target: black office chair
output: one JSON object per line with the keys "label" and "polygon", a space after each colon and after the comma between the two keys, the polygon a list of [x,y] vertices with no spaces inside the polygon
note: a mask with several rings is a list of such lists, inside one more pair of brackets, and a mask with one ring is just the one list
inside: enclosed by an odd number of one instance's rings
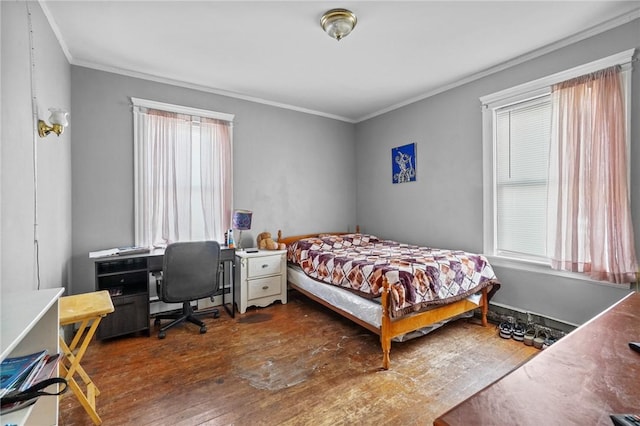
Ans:
{"label": "black office chair", "polygon": [[[159,315],[155,318],[154,325],[160,325],[160,319],[173,319],[174,321],[162,327],[158,334],[158,339],[166,338],[166,330],[186,320],[200,326],[200,333],[206,333],[207,329],[204,323],[195,317],[191,302],[202,298],[213,297],[219,288],[220,258],[220,245],[214,241],[200,241],[198,242],[179,242],[168,245],[164,253],[162,279],[156,281],[158,297],[165,303],[183,303],[182,313],[176,314],[165,314]],[[212,313],[214,318],[219,318],[219,312],[216,308]]]}

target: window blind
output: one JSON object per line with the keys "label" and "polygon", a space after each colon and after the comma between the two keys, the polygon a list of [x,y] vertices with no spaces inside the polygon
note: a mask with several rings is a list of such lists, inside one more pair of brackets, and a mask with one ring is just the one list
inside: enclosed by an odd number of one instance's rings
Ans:
{"label": "window blind", "polygon": [[502,254],[513,253],[530,255],[541,258],[545,257],[546,233],[546,215],[547,173],[551,124],[551,105],[549,95],[505,107],[496,111],[495,181],[496,185],[496,232],[497,252]]}

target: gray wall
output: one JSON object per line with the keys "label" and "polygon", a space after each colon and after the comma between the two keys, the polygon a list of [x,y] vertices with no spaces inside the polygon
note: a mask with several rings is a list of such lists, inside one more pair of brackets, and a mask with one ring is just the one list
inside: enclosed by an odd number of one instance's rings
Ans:
{"label": "gray wall", "polygon": [[[356,125],[357,210],[359,223],[364,231],[413,243],[483,252],[482,214],[483,193],[482,176],[482,127],[479,97],[542,77],[628,49],[640,47],[640,19],[622,26],[529,61]],[[504,285],[493,300],[498,303],[576,324],[582,323],[626,294],[629,290],[496,266],[496,274]],[[633,72],[631,164],[632,211],[635,228],[636,247],[640,248],[640,167],[640,122],[637,118],[640,110],[640,74],[637,63]],[[392,185],[391,180],[391,147],[417,142],[417,182]]]}
{"label": "gray wall", "polygon": [[[2,110],[0,203],[1,215],[0,286],[3,292],[37,289],[36,269],[37,264],[34,247],[34,153],[33,138],[35,127],[33,118],[30,73],[31,63],[26,2],[4,2],[0,3],[1,23],[1,106]],[[73,122],[71,115],[71,126],[60,138],[53,134],[43,139],[36,136],[37,160],[39,266],[40,288],[66,286],[69,280],[69,261],[71,257],[71,186],[70,145]],[[35,94],[40,117],[48,122],[50,107],[59,107],[70,111],[70,67],[38,3],[28,2],[31,11],[34,47]]]}
{"label": "gray wall", "polygon": [[[243,233],[244,246],[254,243],[258,232],[269,231],[275,236],[280,228],[286,235],[326,230],[346,230],[355,228],[355,136],[352,124],[185,88],[79,67],[71,66],[71,102],[74,118],[72,160],[73,182],[73,294],[93,290],[93,267],[87,256],[90,251],[132,244],[134,239],[133,196],[133,120],[129,97],[135,97],[234,114],[234,206],[254,211],[252,229]],[[331,208],[331,214],[324,214],[327,208]]]}
{"label": "gray wall", "polygon": [[[482,251],[482,208],[481,117],[478,97],[627,49],[640,46],[640,24],[638,20],[552,53],[356,125],[174,86],[77,67],[69,66],[38,4],[30,1],[33,20],[36,68],[36,95],[41,118],[48,118],[47,108],[55,106],[71,109],[70,128],[59,138],[38,139],[38,187],[41,288],[67,285],[72,277],[72,294],[93,290],[93,273],[88,251],[133,243],[133,157],[131,96],[236,114],[234,145],[234,206],[255,211],[253,231],[245,233],[247,241],[262,231],[276,232],[281,227],[286,234],[352,229],[357,222],[367,232],[414,243]],[[0,2],[1,36],[1,93],[2,139],[0,155],[0,285],[4,291],[36,288],[33,234],[33,162],[28,30],[25,2]],[[579,324],[624,295],[626,291],[611,287],[496,266],[496,271],[504,285],[493,301]],[[418,182],[399,185],[391,185],[390,148],[411,142],[418,143]],[[640,119],[632,123],[632,207],[637,247],[640,247],[640,201],[637,190],[640,179],[640,149],[637,143],[640,132]],[[633,73],[633,117],[638,117],[640,82],[637,66]],[[322,213],[324,206],[332,207],[329,215]]]}

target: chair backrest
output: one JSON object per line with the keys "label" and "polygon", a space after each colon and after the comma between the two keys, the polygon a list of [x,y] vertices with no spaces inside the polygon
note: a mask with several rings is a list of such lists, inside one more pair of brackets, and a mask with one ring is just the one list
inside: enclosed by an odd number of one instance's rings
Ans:
{"label": "chair backrest", "polygon": [[160,298],[167,303],[184,302],[209,297],[218,291],[219,286],[218,277],[219,268],[220,246],[217,241],[198,241],[196,242],[180,242],[167,245],[163,260],[163,274]]}

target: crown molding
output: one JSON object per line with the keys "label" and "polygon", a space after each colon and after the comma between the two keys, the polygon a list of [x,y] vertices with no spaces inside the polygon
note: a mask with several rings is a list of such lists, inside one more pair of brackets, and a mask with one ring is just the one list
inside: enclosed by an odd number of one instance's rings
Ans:
{"label": "crown molding", "polygon": [[49,10],[45,0],[37,0],[41,7],[69,63],[74,65],[157,82],[191,89],[289,110],[355,124],[359,123],[431,97],[463,85],[523,63],[630,22],[640,17],[640,8],[568,37],[510,60],[431,90],[356,119],[297,106],[225,90],[134,71],[78,60],[72,56],[55,20]]}
{"label": "crown molding", "polygon": [[518,57],[471,75],[437,88],[433,90],[411,98],[378,111],[364,116],[356,120],[357,123],[361,122],[392,111],[417,102],[496,73],[526,62],[599,34],[630,22],[636,19],[640,18],[640,8],[573,35]]}

